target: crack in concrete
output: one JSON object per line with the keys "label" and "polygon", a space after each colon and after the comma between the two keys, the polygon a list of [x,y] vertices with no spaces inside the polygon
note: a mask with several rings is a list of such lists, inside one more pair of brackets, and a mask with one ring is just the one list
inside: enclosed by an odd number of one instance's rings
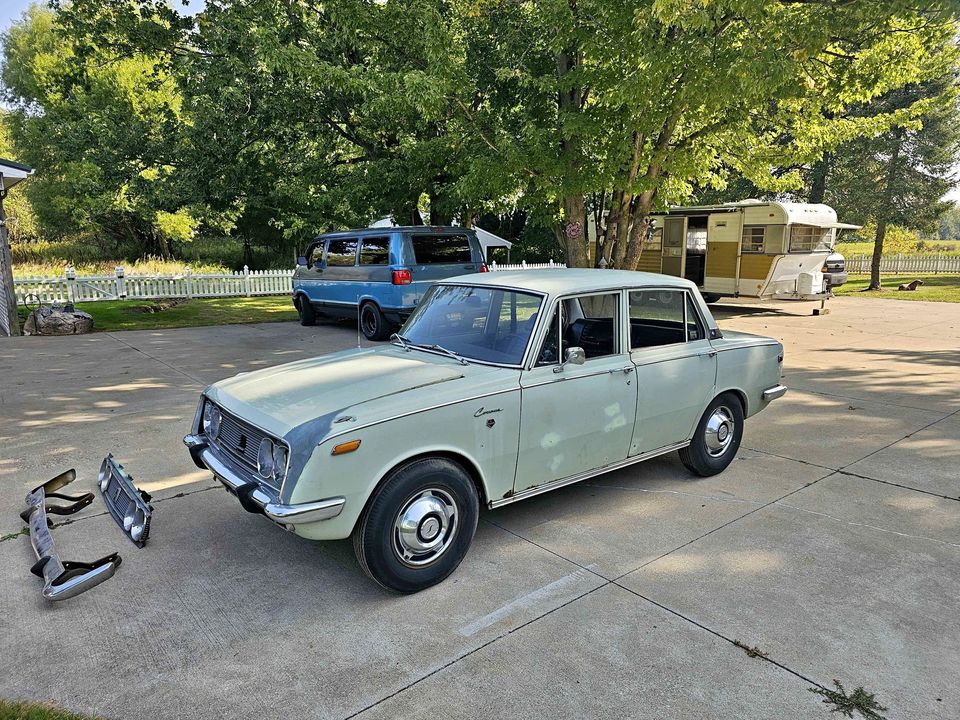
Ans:
{"label": "crack in concrete", "polygon": [[201,388],[205,388],[209,384],[193,376],[169,363],[158,358],[118,337],[112,332],[104,333],[116,341],[154,361],[187,378],[197,385]]}

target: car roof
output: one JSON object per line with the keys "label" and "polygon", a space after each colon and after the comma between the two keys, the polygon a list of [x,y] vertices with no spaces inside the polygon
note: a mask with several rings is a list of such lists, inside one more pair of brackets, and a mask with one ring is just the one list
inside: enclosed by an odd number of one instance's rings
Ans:
{"label": "car roof", "polygon": [[546,293],[552,295],[561,295],[573,292],[587,292],[649,286],[689,289],[695,287],[693,283],[685,279],[661,274],[635,271],[578,268],[574,269],[540,269],[509,271],[500,271],[463,275],[442,281],[438,284],[500,286]]}
{"label": "car roof", "polygon": [[414,232],[419,234],[434,235],[474,233],[473,229],[456,226],[428,226],[420,225],[416,226],[373,227],[329,232],[316,236],[313,240],[342,237],[359,237],[371,235],[378,236],[388,235],[395,232]]}

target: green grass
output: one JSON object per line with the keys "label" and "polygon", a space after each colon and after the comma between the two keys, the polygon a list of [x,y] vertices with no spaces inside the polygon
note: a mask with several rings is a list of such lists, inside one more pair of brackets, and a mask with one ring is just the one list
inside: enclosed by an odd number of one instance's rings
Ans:
{"label": "green grass", "polygon": [[[900,251],[890,248],[885,248],[884,256],[895,256],[900,253],[906,256],[920,255],[927,256],[934,256],[938,254],[946,255],[960,255],[960,240],[933,240],[927,241],[928,249],[920,252],[914,248]],[[845,242],[841,241],[836,244],[836,251],[842,253],[846,258],[861,255],[872,256],[874,245],[873,241],[855,242]]]}
{"label": "green grass", "polygon": [[0,720],[90,720],[90,716],[80,715],[61,709],[50,703],[27,702],[11,701],[0,699]]}
{"label": "green grass", "polygon": [[[864,291],[869,284],[870,275],[851,275],[847,283],[834,291],[836,295],[859,297],[874,297],[903,300],[919,300],[945,302],[960,302],[960,275],[935,274],[925,275],[899,275],[881,274],[882,289],[878,291]],[[898,286],[919,279],[925,283],[915,291],[899,291]]]}
{"label": "green grass", "polygon": [[[78,303],[76,307],[94,316],[94,331],[137,330],[296,320],[297,315],[289,295],[280,296],[203,299],[195,299],[168,307],[169,300],[161,301],[136,300]],[[20,307],[21,318],[25,318],[27,311]]]}

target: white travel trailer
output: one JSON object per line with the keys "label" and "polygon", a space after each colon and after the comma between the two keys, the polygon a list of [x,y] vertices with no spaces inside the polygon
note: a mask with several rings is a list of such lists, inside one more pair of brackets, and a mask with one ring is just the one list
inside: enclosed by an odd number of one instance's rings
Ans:
{"label": "white travel trailer", "polygon": [[697,284],[707,301],[714,301],[723,296],[746,296],[767,299],[819,300],[829,295],[830,285],[824,281],[825,261],[832,252],[838,232],[843,229],[856,229],[860,226],[838,222],[835,210],[827,205],[751,200],[713,206],[679,206],[654,216],[654,231],[644,246],[638,269],[686,278]]}

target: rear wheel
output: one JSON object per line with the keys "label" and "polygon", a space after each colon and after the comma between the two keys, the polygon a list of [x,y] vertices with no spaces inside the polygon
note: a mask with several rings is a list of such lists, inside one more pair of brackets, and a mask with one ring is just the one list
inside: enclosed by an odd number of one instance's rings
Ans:
{"label": "rear wheel", "polygon": [[299,295],[296,300],[295,303],[301,325],[306,326],[313,326],[316,322],[316,313],[309,299],[302,295]]}
{"label": "rear wheel", "polygon": [[709,304],[716,303],[721,299],[721,295],[714,293],[702,293],[702,296],[705,302]]}
{"label": "rear wheel", "polygon": [[738,397],[731,393],[724,393],[713,400],[704,413],[698,425],[690,445],[680,450],[679,457],[688,470],[702,476],[711,476],[723,471],[735,457],[742,438],[744,422],[743,408]]}
{"label": "rear wheel", "polygon": [[359,311],[360,315],[359,319],[362,332],[367,339],[373,341],[380,341],[385,340],[389,337],[391,326],[381,312],[378,306],[372,302],[367,302],[362,305]]}
{"label": "rear wheel", "polygon": [[373,496],[353,533],[354,548],[359,564],[366,574],[385,588],[402,593],[417,592],[440,582],[453,572],[466,554],[476,530],[479,512],[479,501],[473,481],[459,464],[443,458],[425,458],[410,463],[393,472]]}

